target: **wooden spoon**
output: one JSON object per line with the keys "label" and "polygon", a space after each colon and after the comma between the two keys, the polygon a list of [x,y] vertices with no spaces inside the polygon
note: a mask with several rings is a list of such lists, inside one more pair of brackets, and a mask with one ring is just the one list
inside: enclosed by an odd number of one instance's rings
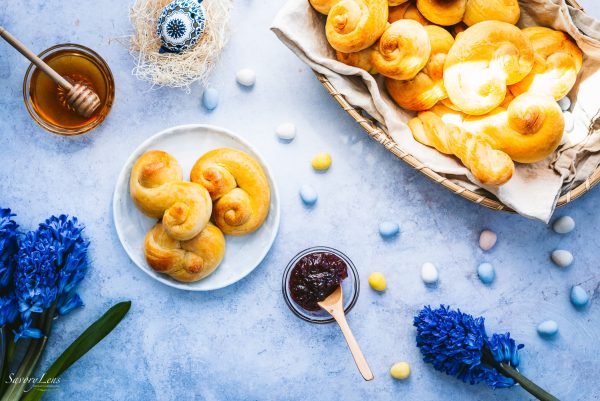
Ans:
{"label": "wooden spoon", "polygon": [[67,101],[72,105],[76,112],[85,118],[89,118],[100,106],[101,102],[98,95],[84,84],[78,82],[72,83],[68,81],[32,52],[22,43],[13,36],[0,25],[0,36],[5,39],[8,43],[21,53],[59,85],[67,91]]}
{"label": "wooden spoon", "polygon": [[334,292],[322,301],[317,304],[330,314],[336,321],[340,327],[352,354],[356,364],[361,374],[366,381],[373,380],[374,376],[356,340],[351,331],[346,319],[343,304],[343,296],[342,287],[338,286]]}

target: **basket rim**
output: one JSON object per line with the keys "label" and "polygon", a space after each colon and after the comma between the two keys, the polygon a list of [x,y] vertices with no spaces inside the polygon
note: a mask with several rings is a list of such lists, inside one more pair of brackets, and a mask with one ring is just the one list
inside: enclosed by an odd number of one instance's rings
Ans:
{"label": "basket rim", "polygon": [[[385,128],[377,125],[372,119],[365,117],[366,112],[361,112],[347,101],[343,95],[338,91],[325,75],[313,70],[313,72],[321,83],[332,97],[336,100],[343,110],[347,112],[367,133],[370,136],[403,161],[429,178],[454,193],[470,201],[494,210],[516,213],[513,209],[494,198],[474,192],[458,184],[429,168],[414,156],[400,149],[398,145],[391,137]],[[598,166],[591,175],[579,185],[560,196],[556,204],[556,208],[562,207],[590,191],[592,187],[600,182],[600,166]]]}

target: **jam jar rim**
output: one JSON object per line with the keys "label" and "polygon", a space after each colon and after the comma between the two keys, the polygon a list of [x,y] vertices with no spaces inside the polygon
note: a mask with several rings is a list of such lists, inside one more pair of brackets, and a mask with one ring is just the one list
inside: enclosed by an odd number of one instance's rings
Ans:
{"label": "jam jar rim", "polygon": [[[305,314],[301,313],[302,307],[294,302],[291,296],[288,285],[291,272],[294,267],[299,260],[306,255],[318,252],[329,252],[341,258],[346,263],[348,270],[348,276],[345,280],[352,278],[352,286],[353,290],[352,297],[345,309],[346,316],[354,307],[358,299],[360,291],[360,281],[358,272],[356,267],[350,258],[342,252],[334,248],[325,246],[315,246],[303,250],[296,254],[289,262],[284,270],[282,280],[282,287],[283,297],[289,309],[299,318],[308,322],[318,324],[328,324],[336,321],[332,317],[321,320],[314,319]],[[350,294],[344,294],[345,297]]]}
{"label": "jam jar rim", "polygon": [[100,118],[90,123],[78,128],[74,129],[63,128],[47,121],[38,114],[31,101],[29,94],[31,78],[36,67],[33,63],[30,63],[25,73],[22,87],[24,102],[27,110],[32,119],[41,127],[45,130],[53,134],[69,137],[79,136],[87,133],[98,127],[109,115],[115,100],[115,83],[113,73],[105,59],[100,56],[97,52],[83,45],[72,43],[61,43],[48,48],[36,55],[41,59],[52,53],[63,50],[74,49],[78,50],[94,58],[107,75],[111,84],[108,91],[106,104],[109,105],[106,113]]}

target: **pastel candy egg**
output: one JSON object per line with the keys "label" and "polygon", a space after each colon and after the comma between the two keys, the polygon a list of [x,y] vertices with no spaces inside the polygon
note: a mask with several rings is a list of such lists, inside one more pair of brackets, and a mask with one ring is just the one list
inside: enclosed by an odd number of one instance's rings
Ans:
{"label": "pastel candy egg", "polygon": [[490,284],[494,281],[495,277],[495,271],[493,266],[489,263],[483,263],[478,266],[477,270],[478,276],[481,282],[485,284]]}
{"label": "pastel candy egg", "polygon": [[572,232],[575,227],[575,223],[574,219],[569,216],[563,216],[556,220],[553,225],[553,229],[556,233],[561,234],[566,234]]}
{"label": "pastel candy egg", "polygon": [[313,187],[309,185],[302,185],[300,189],[300,196],[304,204],[310,206],[314,205],[317,201],[318,197],[317,193]]}
{"label": "pastel candy egg", "polygon": [[276,135],[281,139],[287,141],[291,141],[295,138],[296,134],[296,128],[294,124],[290,123],[283,123],[276,128]]}
{"label": "pastel candy egg", "polygon": [[559,100],[558,99],[558,103],[561,109],[561,110],[565,111],[569,110],[569,109],[571,105],[571,101],[568,96],[567,98],[566,96]]}
{"label": "pastel candy egg", "polygon": [[399,380],[403,380],[407,379],[410,375],[411,371],[410,370],[410,365],[406,362],[399,362],[395,364],[390,368],[390,375],[395,379]]}
{"label": "pastel candy egg", "polygon": [[323,171],[329,169],[332,163],[332,159],[330,154],[326,152],[321,152],[314,156],[311,163],[312,167],[316,170]]}
{"label": "pastel candy egg", "polygon": [[236,75],[236,79],[239,84],[243,86],[249,87],[254,85],[256,81],[256,73],[251,69],[245,68],[247,69],[242,69],[238,71]]}
{"label": "pastel candy egg", "polygon": [[219,100],[219,93],[216,89],[212,88],[207,88],[204,92],[203,94],[202,101],[205,108],[209,110],[213,110],[218,106]]}
{"label": "pastel candy egg", "polygon": [[399,226],[397,223],[389,221],[385,221],[379,224],[379,232],[381,236],[382,237],[386,239],[389,238],[396,236],[399,232]]}
{"label": "pastel candy egg", "polygon": [[574,127],[574,118],[571,112],[567,111],[565,111],[564,113],[563,111],[564,121],[564,128],[566,132],[570,132],[573,131]]}
{"label": "pastel candy egg", "polygon": [[435,265],[429,262],[427,262],[423,264],[421,271],[421,277],[422,281],[426,284],[436,284],[439,278],[439,274],[437,269]]}
{"label": "pastel candy egg", "polygon": [[542,322],[537,326],[537,330],[538,334],[542,337],[552,337],[556,335],[558,331],[559,328],[557,322],[556,322],[552,320],[547,320]]}
{"label": "pastel candy egg", "polygon": [[570,297],[571,303],[576,307],[582,307],[588,304],[589,300],[589,295],[583,287],[576,285],[571,288]]}
{"label": "pastel candy egg", "polygon": [[490,230],[483,230],[480,235],[479,241],[479,245],[482,250],[487,251],[494,247],[497,241],[497,234]]}
{"label": "pastel candy egg", "polygon": [[368,282],[369,284],[374,290],[379,291],[383,291],[387,288],[387,284],[386,280],[384,276],[381,272],[373,272],[368,278]]}
{"label": "pastel candy egg", "polygon": [[552,252],[551,257],[552,261],[558,266],[561,267],[567,267],[571,265],[573,261],[573,256],[570,251],[564,250],[560,250],[560,249]]}

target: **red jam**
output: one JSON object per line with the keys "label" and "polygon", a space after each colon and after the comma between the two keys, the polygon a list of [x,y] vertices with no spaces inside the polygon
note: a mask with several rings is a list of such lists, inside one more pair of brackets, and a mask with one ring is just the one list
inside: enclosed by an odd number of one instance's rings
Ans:
{"label": "red jam", "polygon": [[299,305],[303,308],[310,311],[317,311],[321,309],[317,302],[322,301],[333,292],[348,275],[346,263],[341,258],[334,254],[324,251],[319,251],[303,256],[294,266],[291,272],[289,283],[291,298]]}

